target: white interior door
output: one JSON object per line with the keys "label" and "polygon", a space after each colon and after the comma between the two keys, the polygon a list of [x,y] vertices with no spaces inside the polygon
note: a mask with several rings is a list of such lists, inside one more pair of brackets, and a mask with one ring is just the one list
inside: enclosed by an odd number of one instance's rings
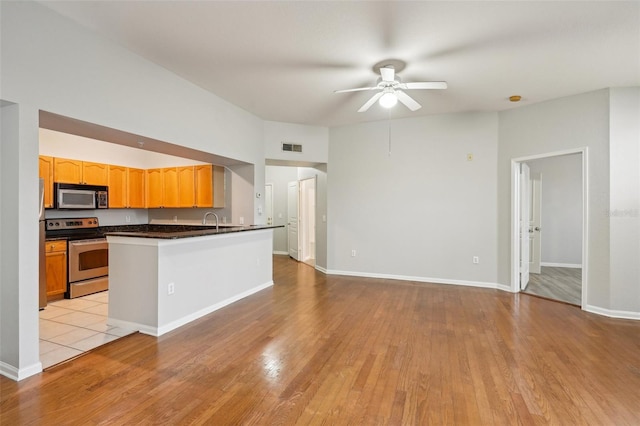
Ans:
{"label": "white interior door", "polygon": [[520,219],[519,223],[520,237],[520,289],[524,291],[529,281],[530,246],[530,193],[530,169],[526,163],[521,163],[520,172]]}
{"label": "white interior door", "polygon": [[530,186],[530,215],[529,220],[530,252],[529,273],[541,274],[541,213],[542,209],[541,204],[542,176],[538,173],[531,175]]}
{"label": "white interior door", "polygon": [[266,224],[269,225],[273,225],[273,184],[269,183],[265,185],[265,202]]}
{"label": "white interior door", "polygon": [[288,202],[287,206],[288,216],[287,226],[288,232],[288,249],[290,257],[299,261],[299,234],[298,230],[299,222],[299,185],[297,181],[288,183]]}

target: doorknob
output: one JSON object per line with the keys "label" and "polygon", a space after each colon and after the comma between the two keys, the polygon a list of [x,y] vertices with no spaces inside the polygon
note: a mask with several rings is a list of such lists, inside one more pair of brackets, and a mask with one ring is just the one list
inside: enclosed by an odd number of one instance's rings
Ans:
{"label": "doorknob", "polygon": [[541,229],[542,228],[538,227],[533,228],[536,230],[534,231],[541,231]]}

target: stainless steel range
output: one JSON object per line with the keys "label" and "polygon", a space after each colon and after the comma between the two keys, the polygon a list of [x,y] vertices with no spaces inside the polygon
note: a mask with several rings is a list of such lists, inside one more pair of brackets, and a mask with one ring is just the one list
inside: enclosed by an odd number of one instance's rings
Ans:
{"label": "stainless steel range", "polygon": [[65,298],[74,298],[108,289],[108,244],[106,239],[100,231],[97,217],[74,218],[46,219],[46,238],[63,238],[68,240],[68,277],[67,290],[65,294]]}

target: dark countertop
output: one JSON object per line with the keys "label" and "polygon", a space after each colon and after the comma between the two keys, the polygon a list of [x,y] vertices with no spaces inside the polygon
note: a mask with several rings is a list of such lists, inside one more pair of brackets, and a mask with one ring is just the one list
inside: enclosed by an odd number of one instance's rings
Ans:
{"label": "dark countertop", "polygon": [[104,227],[103,231],[105,236],[117,236],[141,238],[166,239],[177,239],[243,232],[284,227],[283,225],[260,225],[229,227],[221,227],[217,230],[212,226],[182,225],[168,225],[149,224],[145,225],[126,225],[114,227]]}

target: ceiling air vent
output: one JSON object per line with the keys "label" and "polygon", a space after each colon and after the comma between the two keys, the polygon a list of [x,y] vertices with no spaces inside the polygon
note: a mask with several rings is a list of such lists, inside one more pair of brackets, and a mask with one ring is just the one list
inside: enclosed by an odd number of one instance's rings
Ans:
{"label": "ceiling air vent", "polygon": [[302,145],[298,144],[289,143],[283,142],[282,145],[282,151],[289,152],[297,152],[302,153]]}

